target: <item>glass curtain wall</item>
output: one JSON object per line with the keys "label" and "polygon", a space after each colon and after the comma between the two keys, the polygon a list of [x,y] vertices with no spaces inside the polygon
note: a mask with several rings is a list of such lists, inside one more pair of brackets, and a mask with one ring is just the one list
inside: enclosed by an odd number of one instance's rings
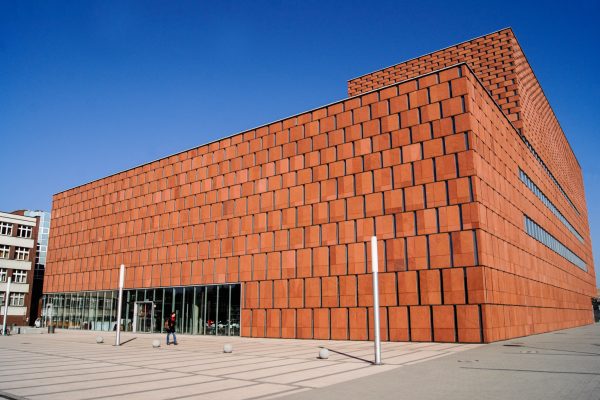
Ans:
{"label": "glass curtain wall", "polygon": [[[121,329],[125,331],[140,333],[153,333],[164,332],[164,321],[174,310],[177,314],[177,332],[187,334],[230,336],[240,336],[241,288],[240,284],[195,286],[124,290]],[[59,328],[105,331],[116,330],[116,319],[118,296],[118,291],[94,291],[74,293],[57,293],[44,295],[42,318],[45,325],[53,325]]]}

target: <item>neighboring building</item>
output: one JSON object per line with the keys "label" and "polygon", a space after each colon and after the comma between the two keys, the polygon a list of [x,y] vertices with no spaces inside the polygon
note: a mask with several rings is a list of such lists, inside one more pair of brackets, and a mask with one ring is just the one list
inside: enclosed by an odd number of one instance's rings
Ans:
{"label": "neighboring building", "polygon": [[11,282],[8,300],[7,325],[29,325],[29,313],[33,275],[32,270],[32,261],[35,256],[35,239],[38,228],[38,219],[21,215],[20,212],[8,213],[0,212],[0,304],[2,304],[0,315],[4,316],[7,287],[9,277]]}
{"label": "neighboring building", "polygon": [[396,341],[488,342],[592,323],[591,299],[595,294],[595,275],[581,169],[558,122],[511,29],[506,29],[351,80],[347,99],[256,128],[56,194],[53,199],[51,232],[45,283],[45,316],[61,327],[114,330],[119,264],[127,265],[123,325],[126,330],[159,331],[166,313],[178,309],[179,332],[260,337],[366,340],[373,337],[372,294],[368,241],[374,233],[379,240],[381,325],[382,339]]}
{"label": "neighboring building", "polygon": [[39,226],[37,234],[35,257],[34,264],[30,306],[29,315],[30,325],[41,315],[40,307],[43,291],[43,285],[48,243],[49,236],[51,213],[43,211],[32,211],[28,210],[23,212],[25,216],[34,217],[39,217]]}

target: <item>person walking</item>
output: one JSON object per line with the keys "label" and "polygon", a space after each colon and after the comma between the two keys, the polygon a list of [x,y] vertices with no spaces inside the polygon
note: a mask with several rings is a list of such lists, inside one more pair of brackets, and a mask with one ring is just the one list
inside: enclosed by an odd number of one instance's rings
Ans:
{"label": "person walking", "polygon": [[167,333],[166,344],[170,345],[169,338],[172,333],[173,339],[173,343],[174,345],[178,345],[176,336],[175,332],[176,320],[176,313],[177,312],[173,311],[170,316],[165,321],[165,328]]}

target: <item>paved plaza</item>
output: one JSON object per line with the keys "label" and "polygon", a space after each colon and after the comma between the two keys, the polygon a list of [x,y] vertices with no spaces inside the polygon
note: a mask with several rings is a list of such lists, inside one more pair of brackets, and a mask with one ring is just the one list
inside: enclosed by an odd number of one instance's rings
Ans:
{"label": "paved plaza", "polygon": [[587,326],[493,343],[464,352],[454,354],[422,363],[385,372],[339,385],[334,385],[291,396],[285,400],[310,400],[319,399],[338,400],[361,399],[396,400],[463,400],[467,399],[546,400],[600,400],[600,324]]}
{"label": "paved plaza", "polygon": [[[105,340],[103,344],[96,344],[97,332],[59,331],[55,335],[29,334],[0,337],[0,397],[11,399],[186,399],[256,399],[283,398],[287,400],[340,399],[488,399],[600,399],[600,324],[589,326],[483,345],[472,345],[429,343],[382,343],[384,365],[373,366],[373,345],[369,342],[288,340],[187,336],[179,336],[180,346],[165,346],[163,336],[124,334],[122,347],[113,347],[114,333],[101,333]],[[316,359],[322,347],[330,349],[330,357],[326,360]],[[225,343],[233,344],[233,354],[223,354],[222,348]],[[152,349],[152,340],[160,338],[164,346]]]}
{"label": "paved plaza", "polygon": [[[164,336],[141,334],[122,334],[122,347],[113,346],[115,333],[58,330],[56,334],[26,334],[0,337],[0,395],[10,398],[45,399],[176,399],[183,398],[206,399],[248,399],[277,397],[345,382],[474,348],[480,345],[428,343],[382,343],[382,355],[385,365],[373,366],[373,342],[260,339],[233,337],[179,336],[179,346],[164,346]],[[321,347],[329,348],[330,352],[327,360],[317,359]],[[223,354],[224,343],[233,344],[233,354]],[[152,347],[153,339],[160,339],[163,345],[156,350]],[[101,334],[106,342],[98,345],[95,338]]]}

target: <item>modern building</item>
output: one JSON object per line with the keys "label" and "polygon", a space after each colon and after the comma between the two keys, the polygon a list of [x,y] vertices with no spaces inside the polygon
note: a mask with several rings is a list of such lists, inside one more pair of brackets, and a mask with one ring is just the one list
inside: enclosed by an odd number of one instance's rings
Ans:
{"label": "modern building", "polygon": [[[0,314],[4,320],[6,311],[6,325],[28,325],[31,296],[31,290],[33,278],[32,267],[32,260],[35,256],[36,243],[35,239],[38,229],[38,219],[34,217],[28,217],[17,211],[13,213],[0,212]],[[8,307],[4,307],[6,301],[8,301]]]}
{"label": "modern building", "polygon": [[581,168],[512,30],[505,29],[350,80],[348,98],[115,174],[54,195],[45,285],[45,316],[61,327],[114,330],[119,264],[126,265],[124,317],[121,322],[126,330],[159,331],[162,318],[173,309],[179,311],[179,332],[259,337],[367,340],[373,336],[373,301],[368,240],[375,234],[379,244],[381,325],[382,340],[400,341],[488,342],[592,323],[595,275]]}
{"label": "modern building", "polygon": [[43,284],[46,260],[50,227],[50,222],[51,216],[49,212],[43,211],[35,211],[27,210],[22,213],[30,217],[39,217],[39,226],[36,238],[36,247],[33,272],[33,278],[31,292],[31,298],[29,314],[29,320],[32,324],[41,313],[40,306],[43,293]]}

